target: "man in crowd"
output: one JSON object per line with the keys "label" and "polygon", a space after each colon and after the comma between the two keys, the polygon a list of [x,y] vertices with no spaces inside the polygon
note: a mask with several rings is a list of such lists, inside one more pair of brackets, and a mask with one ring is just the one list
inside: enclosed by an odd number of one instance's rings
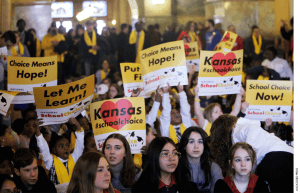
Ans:
{"label": "man in crowd", "polygon": [[129,26],[127,24],[123,23],[121,26],[121,31],[118,35],[117,39],[118,51],[118,58],[119,62],[117,63],[121,63],[125,62],[125,48],[127,44],[128,46],[128,36]]}
{"label": "man in crowd", "polygon": [[43,167],[37,165],[37,157],[34,151],[30,149],[26,148],[19,148],[15,153],[14,160],[14,171],[16,175],[14,175],[14,182],[15,182],[18,189],[22,190],[23,193],[32,192],[56,192],[56,189],[54,185],[47,177],[45,171]]}
{"label": "man in crowd", "polygon": [[20,18],[17,22],[17,25],[20,38],[20,41],[22,44],[27,46],[30,56],[36,55],[35,54],[35,50],[34,46],[35,46],[34,42],[34,38],[32,34],[29,32],[25,31],[26,24],[25,20],[21,19]]}
{"label": "man in crowd", "polygon": [[206,26],[208,30],[207,31],[205,34],[206,44],[206,49],[204,50],[213,51],[216,45],[221,41],[222,37],[221,33],[216,29],[215,28],[214,20],[210,19],[206,21]]}

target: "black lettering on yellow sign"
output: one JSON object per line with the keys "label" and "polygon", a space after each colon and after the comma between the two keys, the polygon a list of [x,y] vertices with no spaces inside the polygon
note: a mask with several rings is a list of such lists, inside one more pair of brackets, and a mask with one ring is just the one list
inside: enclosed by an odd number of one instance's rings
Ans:
{"label": "black lettering on yellow sign", "polygon": [[[137,114],[138,115],[142,113],[141,108],[143,107],[138,107],[137,109],[134,107],[129,107],[128,109],[124,108],[119,109],[105,110],[101,113],[100,114],[101,108],[97,109],[94,109],[94,118],[95,120],[99,119],[103,119],[101,117],[105,118],[110,117],[119,116],[123,116],[127,114],[129,115],[133,115]],[[136,111],[138,112],[135,112]]]}
{"label": "black lettering on yellow sign", "polygon": [[36,62],[32,62],[32,67],[41,67],[45,66],[54,65],[55,62],[54,61],[50,62],[39,63],[37,60]]}
{"label": "black lettering on yellow sign", "polygon": [[[196,48],[192,48],[191,50],[191,48],[187,48],[186,50],[185,48],[185,52],[196,52]],[[189,54],[189,56],[190,56],[190,55]]]}
{"label": "black lettering on yellow sign", "polygon": [[86,89],[83,94],[83,95],[80,94],[74,97],[73,97],[59,101],[53,101],[51,104],[49,100],[46,100],[46,106],[52,106],[65,105],[69,104],[73,102],[75,102],[82,99],[86,96]]}
{"label": "black lettering on yellow sign", "polygon": [[173,60],[174,62],[175,58],[175,54],[171,55],[174,57],[169,56],[167,57],[163,57],[159,59],[154,60],[154,58],[151,60],[149,60],[149,67],[150,67],[152,63],[152,66],[156,64],[158,64],[162,65],[164,62]]}
{"label": "black lettering on yellow sign", "polygon": [[37,73],[36,72],[30,73],[25,73],[23,69],[20,73],[19,69],[17,72],[17,78],[30,78],[32,81],[33,79],[38,77],[39,78],[46,77],[47,75],[47,70],[46,68],[45,72],[41,72]]}
{"label": "black lettering on yellow sign", "polygon": [[275,100],[277,101],[278,99],[282,100],[283,98],[283,93],[280,95],[265,95],[265,93],[260,94],[259,91],[256,96],[256,100],[260,99],[261,100],[268,100],[272,99],[270,100]]}

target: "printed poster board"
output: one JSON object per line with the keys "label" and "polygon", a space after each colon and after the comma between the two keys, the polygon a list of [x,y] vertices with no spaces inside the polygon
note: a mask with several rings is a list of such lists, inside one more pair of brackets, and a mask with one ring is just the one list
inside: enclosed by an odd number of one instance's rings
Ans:
{"label": "printed poster board", "polygon": [[228,94],[236,94],[240,92],[241,82],[242,78],[243,60],[243,50],[236,51],[229,52],[209,51],[201,51],[200,56],[200,65],[198,77],[199,96],[223,95]]}
{"label": "printed poster board", "polygon": [[43,119],[44,125],[59,124],[67,122],[69,118],[78,116],[92,101],[93,97],[94,89],[94,84],[95,80],[94,75],[82,79],[71,83],[62,85],[49,87],[34,87],[33,89],[36,106],[38,117]]}
{"label": "printed poster board", "polygon": [[129,98],[123,98],[113,99],[96,102],[91,104],[90,109],[91,121],[96,143],[98,149],[101,150],[103,145],[106,138],[113,133],[117,133],[122,134],[126,138],[129,143],[131,149],[131,153],[134,154],[140,153],[140,149],[146,144],[146,130],[145,107],[144,97],[131,97]]}
{"label": "printed poster board", "polygon": [[196,42],[191,42],[193,43],[188,43],[184,44],[186,59],[186,64],[188,69],[186,70],[188,71],[193,67],[191,66],[195,66],[195,71],[199,71],[200,56],[199,55],[198,43]]}
{"label": "printed poster board", "polygon": [[221,41],[216,45],[216,50],[214,51],[217,51],[230,52],[235,45],[236,44],[236,40],[238,36],[238,35],[233,32],[229,31],[226,31],[223,36]]}
{"label": "printed poster board", "polygon": [[151,92],[157,89],[158,85],[162,87],[167,86],[167,82],[171,86],[177,86],[180,81],[180,85],[186,85],[188,84],[186,63],[184,45],[182,40],[177,41],[166,43],[151,47],[147,49],[140,51],[140,59],[142,70],[142,75],[144,86],[144,91],[147,93]]}
{"label": "printed poster board", "polygon": [[124,93],[126,97],[131,97],[133,90],[139,88],[142,90],[138,96],[139,97],[144,97],[146,98],[151,96],[146,94],[144,91],[144,87],[142,78],[141,65],[138,63],[121,63],[120,66],[122,75],[122,79],[123,83]]}
{"label": "printed poster board", "polygon": [[281,80],[279,81],[275,81],[265,80],[267,81],[259,80],[247,80],[246,97],[246,101],[250,104],[246,111],[246,118],[264,121],[268,118],[270,118],[274,121],[289,122],[291,113],[291,107],[293,98],[292,93],[292,81],[285,81]]}
{"label": "printed poster board", "polygon": [[12,105],[12,102],[17,94],[18,94],[21,92],[11,91],[0,90],[0,114],[4,115],[5,117],[7,113],[10,106],[11,103]]}
{"label": "printed poster board", "polygon": [[25,92],[32,95],[18,96],[18,101],[16,98],[14,102],[19,104],[26,103],[34,103],[33,91],[33,87],[40,87],[57,86],[57,56],[43,57],[25,57],[7,56],[8,86],[8,91],[12,91]]}

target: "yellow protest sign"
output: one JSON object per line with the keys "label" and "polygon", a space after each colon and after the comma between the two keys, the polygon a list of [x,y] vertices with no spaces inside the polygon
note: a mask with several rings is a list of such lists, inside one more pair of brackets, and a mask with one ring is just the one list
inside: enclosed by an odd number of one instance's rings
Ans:
{"label": "yellow protest sign", "polygon": [[223,36],[221,41],[216,45],[216,51],[219,51],[230,52],[234,46],[235,43],[238,36],[238,35],[233,32],[229,31],[226,31]]}
{"label": "yellow protest sign", "polygon": [[282,81],[256,80],[247,80],[246,96],[246,100],[250,105],[246,112],[247,118],[254,119],[262,120],[263,121],[268,118],[272,118],[273,121],[289,121],[291,111],[291,107],[293,98],[292,91],[292,81],[286,81],[280,80]]}
{"label": "yellow protest sign", "polygon": [[199,92],[200,96],[214,95],[233,94],[239,93],[241,84],[243,64],[243,50],[236,51],[229,52],[207,51],[201,51],[200,56],[200,66],[199,70],[198,79]]}
{"label": "yellow protest sign", "polygon": [[197,42],[191,42],[193,43],[188,43],[184,44],[186,59],[186,63],[188,70],[194,66],[195,66],[195,71],[199,71],[199,64],[200,60],[199,55],[199,51]]}
{"label": "yellow protest sign", "polygon": [[38,117],[44,119],[45,124],[57,124],[67,122],[70,117],[75,117],[81,113],[92,101],[94,89],[94,75],[82,79],[68,84],[56,86],[48,87],[33,87],[34,96],[37,110]]}
{"label": "yellow protest sign", "polygon": [[12,105],[12,102],[15,96],[21,92],[12,91],[8,91],[0,90],[0,114],[4,115],[5,117],[10,106],[11,103]]}
{"label": "yellow protest sign", "polygon": [[131,152],[134,154],[140,152],[141,147],[145,145],[146,141],[146,132],[145,105],[143,97],[132,97],[128,98],[123,98],[113,99],[96,102],[91,104],[90,109],[91,121],[96,142],[98,149],[101,149],[105,140],[110,134],[115,133],[119,133],[126,137],[128,141],[131,148]]}
{"label": "yellow protest sign", "polygon": [[185,52],[184,45],[182,40],[179,41],[177,41],[166,43],[151,47],[140,52],[140,60],[141,64],[143,81],[144,85],[144,89],[146,93],[156,90],[158,86],[166,86],[168,82],[170,86],[177,86],[180,81],[180,85],[188,85]]}

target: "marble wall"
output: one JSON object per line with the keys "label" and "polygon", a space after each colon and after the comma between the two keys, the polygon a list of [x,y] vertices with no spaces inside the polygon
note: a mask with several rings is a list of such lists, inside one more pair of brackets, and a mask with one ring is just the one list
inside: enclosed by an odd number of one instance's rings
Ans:
{"label": "marble wall", "polygon": [[206,19],[214,19],[217,24],[219,20],[222,24],[222,28],[225,32],[228,26],[232,24],[236,27],[236,31],[241,37],[245,38],[251,36],[251,28],[253,25],[257,25],[261,28],[261,33],[265,38],[270,39],[274,38],[275,24],[274,1],[221,1],[217,2],[208,2],[205,6]]}

